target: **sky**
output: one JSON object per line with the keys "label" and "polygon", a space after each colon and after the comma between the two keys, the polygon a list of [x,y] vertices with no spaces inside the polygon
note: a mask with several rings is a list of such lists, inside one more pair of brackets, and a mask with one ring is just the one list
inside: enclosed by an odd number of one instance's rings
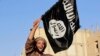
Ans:
{"label": "sky", "polygon": [[[35,20],[40,17],[51,7],[52,7],[52,5],[56,3],[59,0],[0,0],[0,56],[20,56],[22,49],[24,48],[25,42],[28,36],[30,29],[30,27],[31,29],[34,21]],[[80,21],[81,28],[79,29],[92,29],[90,30],[94,29],[93,30],[97,28],[97,25],[100,29],[100,9],[99,4],[100,6],[100,0],[77,0],[77,5]],[[43,25],[41,21],[40,27],[43,27]]]}

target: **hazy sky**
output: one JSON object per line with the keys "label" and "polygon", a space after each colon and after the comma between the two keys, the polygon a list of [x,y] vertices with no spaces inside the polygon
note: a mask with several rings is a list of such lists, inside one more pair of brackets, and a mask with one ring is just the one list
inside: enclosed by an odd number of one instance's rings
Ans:
{"label": "hazy sky", "polygon": [[[24,45],[29,33],[29,29],[32,27],[33,23],[34,20],[38,18],[48,10],[52,5],[58,1],[59,0],[0,0],[0,56],[20,56],[22,49],[24,46]],[[100,28],[100,0],[77,0],[77,6],[80,19],[81,30],[82,29],[95,29],[97,26],[97,24]],[[42,21],[40,25],[41,26],[42,26],[43,28]]]}

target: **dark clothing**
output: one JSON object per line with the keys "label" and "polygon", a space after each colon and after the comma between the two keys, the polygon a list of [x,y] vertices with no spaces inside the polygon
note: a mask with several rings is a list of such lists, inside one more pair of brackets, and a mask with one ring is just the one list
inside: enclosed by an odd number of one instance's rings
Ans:
{"label": "dark clothing", "polygon": [[[33,44],[34,40],[32,41],[28,39],[27,40],[25,46],[25,50],[26,56],[39,56],[39,54],[38,53],[34,51],[34,47]],[[43,56],[53,56],[49,54],[42,54],[44,55],[40,55]]]}

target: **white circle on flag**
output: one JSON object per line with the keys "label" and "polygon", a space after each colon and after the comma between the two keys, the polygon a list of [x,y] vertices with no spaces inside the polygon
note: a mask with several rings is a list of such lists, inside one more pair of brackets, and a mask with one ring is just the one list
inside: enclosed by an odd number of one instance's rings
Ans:
{"label": "white circle on flag", "polygon": [[59,20],[55,20],[53,19],[49,21],[49,30],[48,31],[53,38],[53,39],[58,38],[64,37],[64,36],[66,32],[66,28],[63,21]]}

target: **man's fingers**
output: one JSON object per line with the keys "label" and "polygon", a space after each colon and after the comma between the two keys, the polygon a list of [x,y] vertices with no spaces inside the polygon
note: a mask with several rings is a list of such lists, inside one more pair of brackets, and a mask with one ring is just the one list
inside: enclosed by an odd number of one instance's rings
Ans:
{"label": "man's fingers", "polygon": [[36,19],[33,26],[38,25],[40,23],[41,19],[41,18],[37,19]]}

